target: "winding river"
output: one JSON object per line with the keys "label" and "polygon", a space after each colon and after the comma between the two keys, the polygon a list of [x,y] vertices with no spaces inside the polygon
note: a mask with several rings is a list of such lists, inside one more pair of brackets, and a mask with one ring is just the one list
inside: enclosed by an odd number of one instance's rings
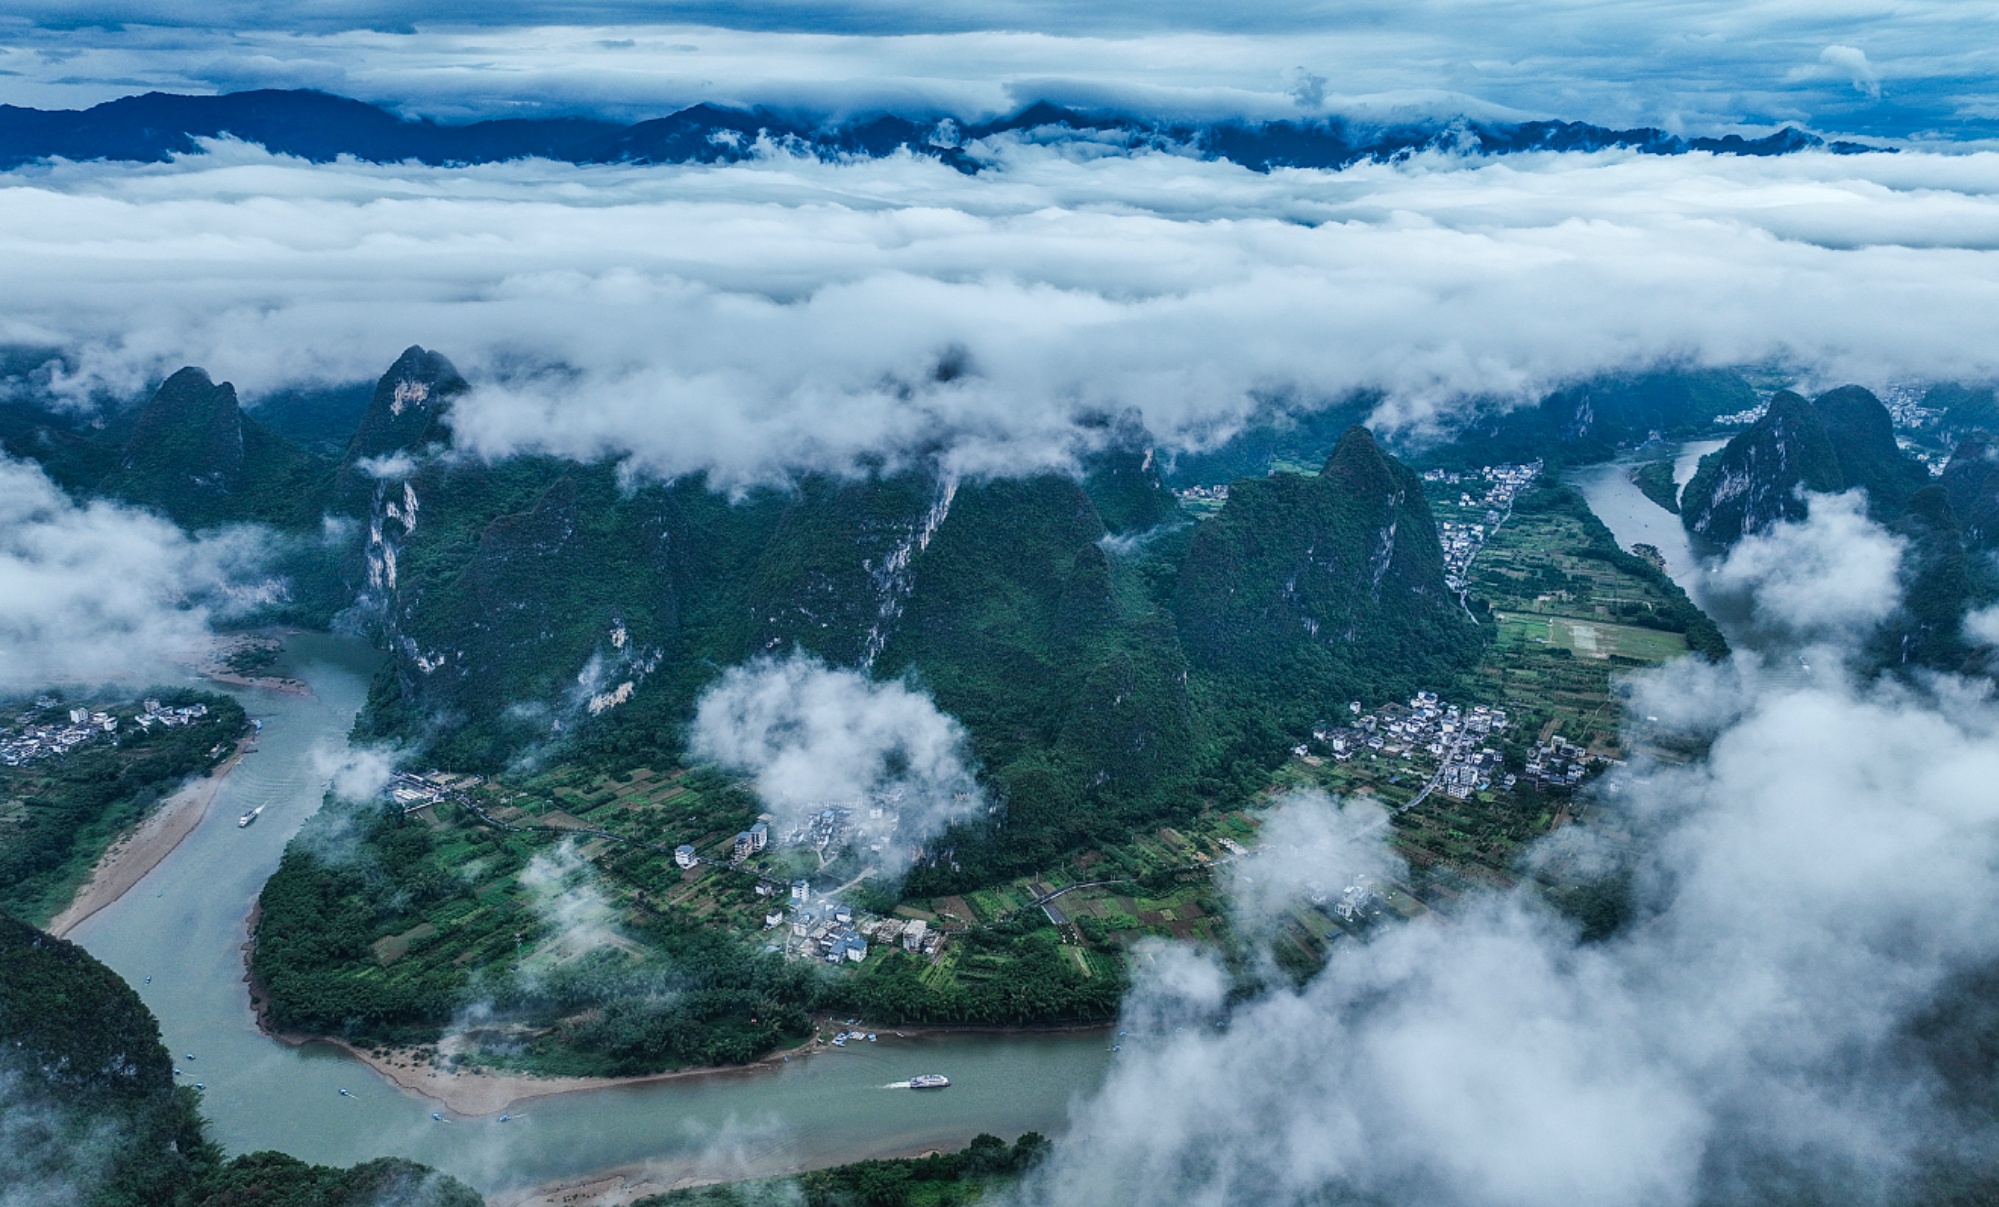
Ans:
{"label": "winding river", "polygon": [[[214,1137],[231,1153],[274,1148],[313,1162],[344,1165],[382,1155],[402,1155],[437,1167],[498,1195],[612,1170],[648,1167],[673,1180],[766,1174],[963,1143],[977,1133],[1061,1132],[1071,1100],[1099,1085],[1111,1059],[1102,1033],[883,1039],[769,1068],[570,1093],[527,1101],[503,1124],[497,1116],[433,1121],[437,1105],[399,1089],[329,1044],[285,1045],[260,1033],[249,1006],[242,959],[249,911],[287,842],[322,799],[331,761],[342,750],[377,656],[360,640],[310,633],[291,638],[278,671],[310,683],[311,696],[234,691],[263,727],[258,750],[238,765],[198,829],[131,891],[70,935],[129,980],[156,1014],[186,1081],[201,1081]],[[1650,502],[1628,479],[1636,455],[1570,475],[1623,546],[1642,541],[1659,547],[1673,577],[1698,597],[1700,569],[1677,518]],[[952,1076],[951,1090],[926,1094],[887,1086],[929,1070]],[[1683,484],[1709,443],[1680,449],[1676,475]],[[236,817],[259,804],[267,806],[255,826],[238,828]]]}
{"label": "winding river", "polygon": [[[231,773],[211,810],[192,834],[126,896],[81,924],[70,936],[127,978],[155,1013],[186,1082],[202,1081],[213,1135],[231,1154],[273,1148],[309,1161],[342,1165],[390,1154],[433,1164],[488,1193],[499,1194],[616,1169],[650,1166],[667,1178],[707,1178],[775,1173],[963,1143],[982,1131],[1004,1136],[1064,1130],[1070,1100],[1097,1087],[1110,1059],[1103,1033],[953,1036],[866,1043],[764,1069],[576,1092],[526,1101],[506,1124],[494,1116],[433,1122],[436,1104],[407,1093],[330,1045],[287,1046],[260,1033],[250,1009],[242,962],[249,910],[291,836],[322,800],[331,757],[343,749],[377,656],[359,639],[309,634],[291,638],[278,672],[306,680],[311,697],[247,689],[233,692],[263,725],[259,747]],[[931,1093],[885,1088],[916,1073],[948,1073],[953,1088]],[[268,807],[252,827],[238,828],[238,815],[260,804]]]}

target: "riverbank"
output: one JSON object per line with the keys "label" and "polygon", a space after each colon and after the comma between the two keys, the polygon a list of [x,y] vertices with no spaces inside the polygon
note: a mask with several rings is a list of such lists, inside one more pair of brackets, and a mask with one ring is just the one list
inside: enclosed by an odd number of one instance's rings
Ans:
{"label": "riverbank", "polygon": [[224,685],[270,691],[297,696],[309,697],[313,694],[310,686],[302,680],[281,677],[245,675],[227,671],[203,670],[203,676],[213,682]]}
{"label": "riverbank", "polygon": [[255,730],[239,739],[233,752],[206,775],[184,785],[144,818],[130,833],[116,841],[100,859],[69,905],[50,922],[47,930],[56,937],[64,937],[86,920],[117,901],[142,880],[201,825],[228,776],[248,753],[256,751]]}
{"label": "riverbank", "polygon": [[[455,1115],[471,1118],[494,1115],[537,1099],[589,1091],[633,1087],[692,1078],[719,1078],[771,1071],[791,1060],[837,1051],[830,1038],[849,1028],[837,1020],[821,1019],[812,1038],[790,1048],[782,1048],[749,1064],[696,1067],[623,1077],[550,1077],[441,1066],[421,1048],[397,1048],[374,1052],[337,1038],[284,1033],[270,1027],[260,987],[251,981],[252,1003],[260,1030],[290,1047],[318,1043],[339,1049],[403,1091],[439,1105]],[[971,1035],[1012,1036],[1072,1034],[1111,1030],[1108,1023],[1027,1027],[929,1025],[873,1028],[877,1034],[898,1039],[931,1039]],[[449,1057],[448,1040],[438,1046],[442,1056]],[[255,912],[249,922],[254,935]]]}
{"label": "riverbank", "polygon": [[[676,1171],[658,1165],[634,1164],[521,1190],[487,1193],[488,1207],[627,1207],[638,1200],[675,1191],[748,1180],[789,1177],[848,1163],[837,1161],[753,1165],[737,1153],[718,1153],[714,1161],[697,1161]],[[961,1144],[944,1146],[932,1144],[888,1151],[857,1159],[882,1160],[915,1159],[968,1146],[972,1137],[967,1136]]]}

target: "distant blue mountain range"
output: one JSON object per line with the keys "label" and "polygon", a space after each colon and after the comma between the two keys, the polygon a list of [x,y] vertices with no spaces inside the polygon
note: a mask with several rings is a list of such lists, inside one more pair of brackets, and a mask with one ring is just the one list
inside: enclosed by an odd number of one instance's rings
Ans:
{"label": "distant blue mountain range", "polygon": [[312,90],[257,90],[207,97],[148,92],[77,111],[0,106],[0,169],[53,158],[153,162],[199,150],[196,138],[229,136],[318,163],[348,155],[364,161],[462,165],[538,157],[580,164],[726,162],[752,156],[760,138],[824,156],[881,156],[905,148],[971,173],[983,167],[978,141],[1008,131],[1044,138],[1078,137],[1223,159],[1260,171],[1281,167],[1334,168],[1434,149],[1489,156],[1539,150],[1582,151],[1620,147],[1664,156],[1694,151],[1763,156],[1816,148],[1842,153],[1887,149],[1854,142],[1826,140],[1790,126],[1762,138],[1677,136],[1656,128],[1613,129],[1580,122],[1493,123],[1458,120],[1379,125],[1334,118],[1306,121],[1167,123],[1127,115],[1081,112],[1040,101],[1007,118],[977,124],[887,115],[840,123],[814,123],[760,108],[738,109],[700,104],[661,118],[628,124],[585,118],[503,119],[456,125],[405,119],[372,104]]}

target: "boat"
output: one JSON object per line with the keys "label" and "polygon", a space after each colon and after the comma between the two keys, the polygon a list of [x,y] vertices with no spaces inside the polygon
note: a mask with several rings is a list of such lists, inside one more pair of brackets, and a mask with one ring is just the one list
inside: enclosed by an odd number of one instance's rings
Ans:
{"label": "boat", "polygon": [[258,817],[266,806],[260,805],[239,817],[239,828],[247,827],[256,821]]}
{"label": "boat", "polygon": [[938,1074],[926,1074],[911,1078],[908,1084],[911,1089],[939,1089],[948,1087],[950,1083],[948,1077]]}

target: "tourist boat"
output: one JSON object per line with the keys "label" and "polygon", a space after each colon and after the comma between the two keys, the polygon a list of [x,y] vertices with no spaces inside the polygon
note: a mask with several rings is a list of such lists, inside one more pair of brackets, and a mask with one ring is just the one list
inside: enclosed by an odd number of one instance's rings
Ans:
{"label": "tourist boat", "polygon": [[948,1087],[950,1083],[948,1077],[938,1074],[925,1074],[913,1078],[908,1082],[911,1089],[939,1089]]}
{"label": "tourist boat", "polygon": [[266,806],[260,805],[240,817],[238,822],[239,828],[247,827],[256,821],[258,817]]}

